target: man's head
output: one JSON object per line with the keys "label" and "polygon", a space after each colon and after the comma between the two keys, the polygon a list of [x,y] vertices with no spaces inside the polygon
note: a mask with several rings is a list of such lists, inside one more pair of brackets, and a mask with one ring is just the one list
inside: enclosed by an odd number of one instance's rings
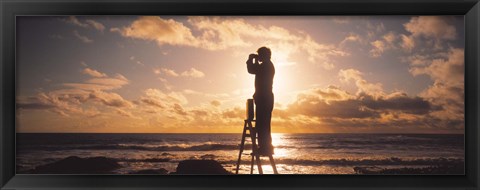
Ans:
{"label": "man's head", "polygon": [[257,50],[258,55],[258,59],[260,62],[264,62],[270,60],[271,58],[271,50],[268,48],[266,47],[262,47]]}

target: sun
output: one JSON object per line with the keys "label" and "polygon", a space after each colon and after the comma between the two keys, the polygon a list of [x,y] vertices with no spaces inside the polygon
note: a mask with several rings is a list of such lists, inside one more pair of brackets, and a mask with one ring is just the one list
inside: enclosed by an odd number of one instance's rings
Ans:
{"label": "sun", "polygon": [[293,99],[292,93],[296,90],[294,84],[295,84],[297,79],[293,77],[289,70],[289,66],[284,63],[280,62],[281,63],[274,63],[275,65],[275,74],[273,82],[273,91],[275,98],[275,102],[282,103],[280,104],[285,104],[291,102]]}

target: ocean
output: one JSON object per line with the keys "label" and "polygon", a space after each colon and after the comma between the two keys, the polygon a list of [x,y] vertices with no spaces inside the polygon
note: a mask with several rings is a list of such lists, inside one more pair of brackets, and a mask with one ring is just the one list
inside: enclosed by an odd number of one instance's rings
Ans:
{"label": "ocean", "polygon": [[[431,174],[463,174],[464,156],[464,135],[450,134],[286,134],[272,133],[275,150],[274,157],[279,174],[357,174],[363,169],[379,171],[389,175],[393,171],[407,171],[407,174],[427,174],[431,171],[438,171]],[[218,161],[226,169],[234,173],[238,156],[241,134],[118,134],[74,133],[63,134],[57,133],[17,133],[16,158],[17,174],[22,174],[38,166],[54,162],[70,156],[77,156],[83,158],[100,156],[115,159],[122,167],[111,174],[127,174],[141,170],[163,168],[173,173],[181,160],[196,159],[212,159]],[[245,174],[250,173],[250,155],[243,155],[239,173]],[[269,164],[268,159],[264,158],[263,167],[264,173],[272,173],[272,169]],[[455,171],[449,171],[452,165],[456,167]]]}

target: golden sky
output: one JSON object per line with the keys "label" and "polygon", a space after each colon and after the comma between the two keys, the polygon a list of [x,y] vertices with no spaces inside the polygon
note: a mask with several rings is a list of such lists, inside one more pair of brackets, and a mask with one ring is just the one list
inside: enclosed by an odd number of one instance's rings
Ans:
{"label": "golden sky", "polygon": [[335,17],[317,16],[274,17],[254,16],[235,17],[159,16],[138,17],[134,16],[66,16],[62,17],[17,17],[17,132],[191,133],[241,133],[245,116],[245,102],[254,92],[254,76],[247,73],[245,60],[261,46],[268,46],[272,51],[272,60],[276,69],[274,81],[275,106],[272,119],[272,132],[295,133],[464,133],[464,55],[463,16],[339,16]]}

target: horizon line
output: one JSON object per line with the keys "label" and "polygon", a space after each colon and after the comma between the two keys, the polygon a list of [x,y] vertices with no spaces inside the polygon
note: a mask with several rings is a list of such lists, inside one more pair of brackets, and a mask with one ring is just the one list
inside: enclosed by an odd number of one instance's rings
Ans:
{"label": "horizon line", "polygon": [[[171,132],[162,132],[164,133],[158,132],[16,132],[16,134],[242,134],[242,132],[212,132],[208,133],[204,132],[183,133],[181,132],[177,133]],[[428,134],[435,135],[465,135],[465,133],[406,133],[374,132],[355,132],[347,133],[343,132],[331,133],[320,132],[316,133],[290,133],[272,132],[272,134],[386,134],[407,135],[430,135]]]}

